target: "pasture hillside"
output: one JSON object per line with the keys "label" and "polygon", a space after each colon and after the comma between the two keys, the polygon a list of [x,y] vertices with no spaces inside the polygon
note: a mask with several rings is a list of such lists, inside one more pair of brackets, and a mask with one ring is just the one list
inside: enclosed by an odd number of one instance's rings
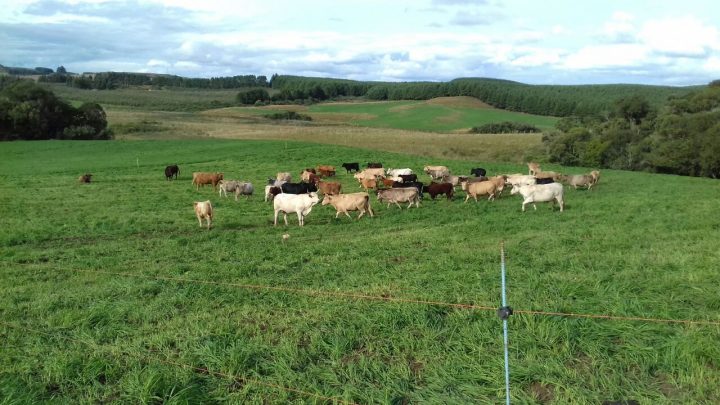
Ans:
{"label": "pasture hillside", "polygon": [[[634,399],[642,403],[720,403],[720,287],[716,180],[604,170],[596,191],[566,189],[566,211],[561,213],[543,204],[522,214],[518,196],[503,195],[498,201],[462,204],[462,191],[452,200],[424,201],[419,209],[385,208],[373,200],[376,218],[336,219],[330,206],[316,206],[301,229],[292,215],[290,227],[272,227],[272,205],[262,202],[262,187],[267,176],[321,164],[380,161],[387,166],[420,169],[427,164],[445,164],[458,174],[480,165],[490,173],[525,172],[522,165],[423,157],[364,149],[288,141],[191,140],[88,142],[45,141],[0,143],[0,202],[5,209],[0,228],[0,397],[6,403],[146,403],[150,402],[389,403],[500,403],[504,395],[500,323],[493,308],[499,306],[499,243],[505,241],[508,253],[509,302],[517,312],[510,321],[513,402],[593,404]],[[228,179],[251,180],[258,194],[247,200],[220,199],[208,186],[197,191],[189,185],[192,171],[222,171]],[[529,314],[528,310],[652,318],[715,321],[713,325],[585,318]],[[191,202],[210,199],[217,214],[213,230],[199,229]],[[340,170],[337,177],[346,191],[360,191],[351,176]],[[179,163],[180,180],[165,181],[164,166]],[[543,169],[577,173],[590,169],[543,165]],[[92,184],[77,184],[76,177],[87,172],[94,174]]]}

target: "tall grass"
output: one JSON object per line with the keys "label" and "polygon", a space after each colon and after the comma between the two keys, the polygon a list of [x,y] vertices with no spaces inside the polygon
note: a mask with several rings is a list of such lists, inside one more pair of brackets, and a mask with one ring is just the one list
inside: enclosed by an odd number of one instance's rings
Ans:
{"label": "tall grass", "polygon": [[[208,187],[195,191],[189,183],[192,171],[223,171],[226,177],[252,181],[260,191],[265,178],[283,170],[297,173],[304,167],[348,161],[381,161],[387,166],[420,168],[428,163],[446,164],[458,174],[480,164],[491,173],[525,171],[521,165],[462,161],[301,142],[207,140],[203,141],[29,142],[0,144],[0,202],[7,212],[0,221],[0,396],[6,403],[167,402],[326,402],[313,396],[267,385],[276,385],[359,403],[498,403],[504,398],[500,323],[492,311],[456,309],[441,306],[367,300],[166,280],[173,278],[495,306],[499,306],[499,241],[504,240],[508,249],[509,301],[513,308],[668,318],[720,320],[719,253],[715,242],[720,222],[715,212],[718,184],[711,180],[615,171],[604,171],[597,191],[566,190],[567,211],[560,213],[544,205],[522,214],[518,197],[505,195],[496,202],[424,201],[420,209],[398,210],[373,203],[377,216],[360,220],[336,219],[330,207],[315,206],[304,227],[272,227],[272,208],[257,195],[248,200],[221,199]],[[510,319],[513,402],[522,403],[589,403],[634,399],[647,403],[717,403],[720,399],[720,327],[515,315]],[[192,211],[192,201],[211,199],[217,212],[214,229],[199,229]],[[175,163],[181,166],[179,181],[165,181],[163,167]],[[350,175],[337,175],[346,191],[359,190]],[[209,372],[244,376],[261,383],[232,381]],[[84,172],[94,173],[93,184],[79,185],[74,179]],[[281,235],[287,232],[291,238],[283,245]],[[548,166],[559,171],[582,170]]]}

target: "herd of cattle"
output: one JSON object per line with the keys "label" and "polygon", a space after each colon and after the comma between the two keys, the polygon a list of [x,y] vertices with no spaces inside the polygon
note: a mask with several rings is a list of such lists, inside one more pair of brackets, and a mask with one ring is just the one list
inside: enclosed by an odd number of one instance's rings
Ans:
{"label": "herd of cattle", "polygon": [[[374,190],[378,201],[390,205],[408,204],[406,208],[419,207],[423,195],[427,193],[433,201],[437,196],[444,195],[450,201],[458,188],[465,192],[465,203],[471,197],[477,202],[479,196],[492,201],[510,185],[512,195],[519,194],[523,197],[522,212],[529,203],[536,209],[535,202],[550,202],[559,204],[560,212],[564,209],[564,188],[560,181],[576,188],[581,187],[591,188],[598,183],[600,172],[594,170],[588,174],[567,176],[551,171],[543,172],[537,163],[528,163],[529,174],[505,174],[488,177],[484,168],[473,168],[468,176],[453,175],[446,166],[425,166],[422,171],[432,179],[428,185],[418,180],[418,176],[410,168],[396,169],[384,168],[380,162],[369,162],[362,171],[358,163],[343,163],[342,167],[357,180],[364,192],[342,193],[342,184],[327,179],[336,176],[335,167],[326,165],[304,169],[300,174],[300,182],[294,183],[290,172],[280,172],[273,178],[269,178],[264,190],[265,202],[272,201],[274,206],[274,225],[277,225],[278,214],[282,212],[287,226],[287,213],[297,213],[299,226],[304,226],[305,218],[316,204],[331,205],[336,209],[336,219],[341,213],[350,217],[349,211],[358,211],[358,219],[367,214],[374,216],[370,201],[370,190]],[[242,195],[249,197],[255,192],[252,183],[234,180],[225,180],[222,173],[194,172],[191,183],[198,189],[205,185],[212,185],[214,190],[219,190],[220,197],[233,193],[236,201]],[[194,203],[195,214],[201,227],[204,219],[209,230],[213,217],[213,207],[209,200]],[[166,166],[165,175],[167,180],[177,179],[180,170],[177,165]],[[323,194],[322,203],[318,194]]]}

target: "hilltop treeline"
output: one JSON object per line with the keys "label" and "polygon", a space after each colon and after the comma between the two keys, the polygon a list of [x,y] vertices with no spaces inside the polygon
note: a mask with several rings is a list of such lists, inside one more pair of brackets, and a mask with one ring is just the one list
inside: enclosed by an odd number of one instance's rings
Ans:
{"label": "hilltop treeline", "polygon": [[112,135],[107,129],[107,121],[105,112],[99,104],[93,103],[85,103],[77,108],[61,100],[52,92],[42,88],[30,80],[21,80],[5,79],[0,76],[0,140],[8,140],[73,139],[111,139]]}
{"label": "hilltop treeline", "polygon": [[570,166],[600,167],[630,170],[641,170],[672,174],[720,178],[720,81],[716,81],[701,90],[683,96],[671,98],[665,105],[655,109],[647,100],[640,96],[627,97],[616,102],[609,116],[596,115],[564,118],[557,123],[557,131],[543,135],[543,141],[547,149],[550,161]]}
{"label": "hilltop treeline", "polygon": [[109,90],[134,86],[180,87],[185,88],[212,89],[232,89],[250,87],[270,87],[266,76],[243,75],[239,76],[203,78],[189,78],[171,75],[117,72],[108,72],[77,75],[56,72],[41,76],[38,80],[42,82],[65,83],[70,86],[85,89]]}
{"label": "hilltop treeline", "polygon": [[45,75],[53,73],[53,69],[45,67],[26,68],[18,67],[10,67],[0,64],[0,72],[5,73],[11,75],[21,76],[38,75]]}
{"label": "hilltop treeline", "polygon": [[565,117],[610,112],[617,100],[637,94],[649,101],[652,106],[659,106],[671,96],[680,96],[688,93],[698,87],[682,87],[631,85],[531,85],[506,80],[479,78],[468,78],[456,79],[449,82],[406,82],[402,83],[372,82],[292,76],[273,76],[272,87],[279,91],[273,96],[273,100],[323,100],[346,96],[363,96],[372,100],[425,100],[438,97],[457,96],[472,96],[497,108],[540,115],[545,115]]}

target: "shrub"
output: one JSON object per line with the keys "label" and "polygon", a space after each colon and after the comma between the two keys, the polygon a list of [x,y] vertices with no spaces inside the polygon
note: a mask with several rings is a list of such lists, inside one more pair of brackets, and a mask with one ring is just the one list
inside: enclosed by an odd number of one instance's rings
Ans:
{"label": "shrub", "polygon": [[542,132],[537,127],[528,124],[505,121],[505,122],[486,124],[478,127],[474,127],[469,131],[472,133],[488,134],[509,133],[537,133]]}

